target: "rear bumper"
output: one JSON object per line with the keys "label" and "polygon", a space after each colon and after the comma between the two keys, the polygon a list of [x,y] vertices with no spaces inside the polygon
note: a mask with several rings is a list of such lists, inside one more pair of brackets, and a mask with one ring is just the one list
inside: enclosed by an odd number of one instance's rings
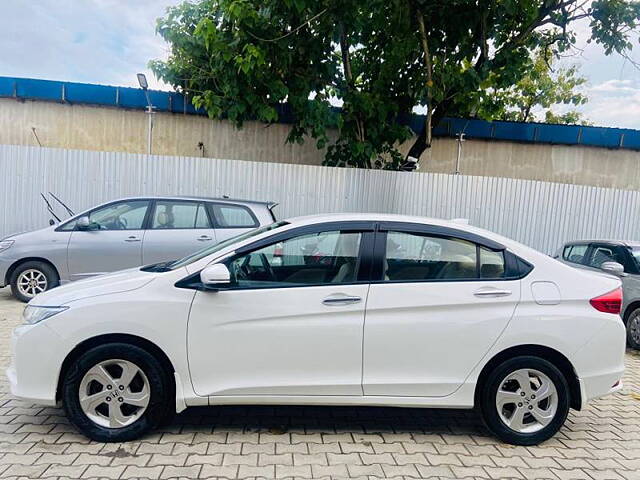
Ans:
{"label": "rear bumper", "polygon": [[591,401],[606,395],[614,393],[622,389],[622,379],[625,368],[624,364],[626,347],[626,330],[619,316],[610,315],[611,319],[582,347],[574,355],[574,366],[579,379],[582,408]]}

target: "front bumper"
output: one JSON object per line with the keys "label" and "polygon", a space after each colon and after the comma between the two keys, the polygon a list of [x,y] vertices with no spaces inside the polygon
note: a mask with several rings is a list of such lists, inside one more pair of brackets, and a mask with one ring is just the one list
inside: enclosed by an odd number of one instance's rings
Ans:
{"label": "front bumper", "polygon": [[1,253],[0,256],[0,288],[4,287],[4,286],[8,285],[8,281],[7,276],[8,270],[11,264],[11,262],[6,260],[2,258]]}
{"label": "front bumper", "polygon": [[21,325],[14,330],[12,336],[12,358],[11,363],[6,372],[12,395],[39,405],[56,406],[57,381],[63,359],[61,355],[62,350],[60,337],[44,323],[33,325]]}

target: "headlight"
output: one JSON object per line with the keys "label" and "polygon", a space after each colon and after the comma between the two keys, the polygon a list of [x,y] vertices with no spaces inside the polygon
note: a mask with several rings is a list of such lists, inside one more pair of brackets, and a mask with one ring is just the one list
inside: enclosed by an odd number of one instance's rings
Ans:
{"label": "headlight", "polygon": [[3,240],[5,241],[0,241],[0,252],[1,252],[8,249],[9,248],[13,245],[15,241],[13,240]]}
{"label": "headlight", "polygon": [[23,319],[25,324],[31,325],[36,324],[42,321],[68,309],[68,306],[59,306],[55,307],[43,306],[34,306],[28,305],[24,310],[23,315]]}

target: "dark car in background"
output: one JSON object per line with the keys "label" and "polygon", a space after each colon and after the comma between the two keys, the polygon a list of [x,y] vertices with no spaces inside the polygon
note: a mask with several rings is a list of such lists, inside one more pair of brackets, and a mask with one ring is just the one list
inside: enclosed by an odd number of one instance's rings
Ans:
{"label": "dark car in background", "polygon": [[601,271],[608,274],[616,275],[621,279],[623,287],[623,303],[621,315],[626,327],[628,346],[640,350],[640,242],[636,241],[608,240],[581,240],[566,243],[557,253],[554,257],[563,262],[576,267]]}

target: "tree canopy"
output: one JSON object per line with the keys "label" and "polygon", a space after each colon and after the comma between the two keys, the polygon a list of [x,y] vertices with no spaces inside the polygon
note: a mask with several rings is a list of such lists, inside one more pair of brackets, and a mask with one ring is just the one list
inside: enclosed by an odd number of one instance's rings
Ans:
{"label": "tree canopy", "polygon": [[528,71],[525,76],[512,86],[501,90],[487,90],[482,97],[477,115],[484,118],[523,122],[534,121],[562,124],[589,124],[581,112],[573,108],[587,103],[588,97],[579,89],[587,83],[587,79],[579,75],[577,66],[563,67],[554,68],[554,57],[547,51],[538,51],[534,59],[532,67]]}
{"label": "tree canopy", "polygon": [[[194,0],[169,9],[166,16],[158,20],[158,32],[172,47],[168,60],[150,62],[155,75],[187,94],[213,118],[227,118],[239,127],[250,118],[269,123],[279,120],[279,106],[287,102],[294,120],[287,140],[298,143],[312,138],[319,148],[326,148],[325,164],[332,165],[397,169],[410,157],[417,159],[431,144],[431,129],[446,115],[471,116],[490,110],[480,108],[489,91],[505,91],[517,84],[535,67],[533,52],[542,51],[554,56],[573,48],[578,21],[589,23],[591,41],[601,45],[605,52],[627,55],[640,15],[640,2],[623,0],[219,0]],[[424,125],[415,136],[405,121],[417,109],[426,112]],[[406,158],[398,150],[399,144],[412,141]],[[331,128],[337,128],[337,139],[329,141]]]}

